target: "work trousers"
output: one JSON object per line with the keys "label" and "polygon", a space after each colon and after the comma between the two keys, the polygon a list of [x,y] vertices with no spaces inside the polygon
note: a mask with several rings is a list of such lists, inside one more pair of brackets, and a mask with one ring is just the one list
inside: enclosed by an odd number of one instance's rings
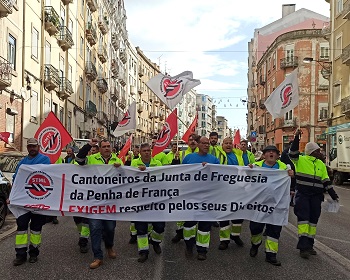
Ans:
{"label": "work trousers", "polygon": [[83,247],[87,246],[88,242],[88,239],[90,235],[89,223],[89,219],[84,217],[78,217],[74,216],[73,219],[77,227],[77,229],[80,235],[78,245],[82,247]]}
{"label": "work trousers", "polygon": [[[140,254],[146,253],[147,255],[149,252],[149,236],[148,238],[149,223],[147,222],[135,222],[135,227],[137,231],[137,236],[138,250]],[[152,244],[159,244],[162,242],[163,238],[163,234],[165,230],[165,222],[151,222],[152,226],[152,230],[150,236],[150,237]]]}
{"label": "work trousers", "polygon": [[197,251],[199,253],[206,253],[209,247],[210,241],[210,233],[213,222],[205,221],[195,222],[197,221],[186,221],[184,224],[184,228],[183,233],[185,242],[188,249],[192,249],[196,243]]}
{"label": "work trousers", "polygon": [[261,245],[262,241],[263,232],[266,224],[266,232],[265,251],[267,255],[272,254],[277,254],[278,250],[278,242],[280,237],[281,229],[282,231],[282,226],[260,223],[251,221],[250,223],[251,241],[252,245],[259,246]]}
{"label": "work trousers", "polygon": [[230,225],[230,221],[220,221],[220,231],[219,233],[221,242],[225,242],[229,243],[232,238],[236,236],[240,236],[242,228],[243,219],[238,219],[240,220],[232,220],[232,225]]}

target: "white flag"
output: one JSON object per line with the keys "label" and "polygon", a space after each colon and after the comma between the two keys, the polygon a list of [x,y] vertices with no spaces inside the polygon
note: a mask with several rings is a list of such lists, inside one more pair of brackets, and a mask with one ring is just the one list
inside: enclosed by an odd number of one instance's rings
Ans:
{"label": "white flag", "polygon": [[128,132],[136,129],[136,101],[134,101],[129,107],[124,116],[122,120],[119,121],[118,125],[114,131],[113,134],[115,137],[118,137]]}
{"label": "white flag", "polygon": [[298,69],[295,69],[292,73],[288,75],[282,83],[273,91],[264,104],[271,115],[272,115],[273,119],[283,117],[285,113],[295,108],[299,103],[299,90],[297,72]]}
{"label": "white flag", "polygon": [[193,79],[193,73],[190,71],[185,71],[173,77],[162,75],[164,74],[160,73],[149,80],[146,84],[159,98],[162,102],[168,106],[172,111],[177,104],[181,101],[182,97],[193,88],[197,86],[201,83],[200,80]]}

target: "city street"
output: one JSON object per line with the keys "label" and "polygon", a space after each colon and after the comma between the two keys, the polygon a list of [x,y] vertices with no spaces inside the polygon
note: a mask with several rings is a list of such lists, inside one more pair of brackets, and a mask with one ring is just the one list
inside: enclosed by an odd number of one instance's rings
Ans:
{"label": "city street", "polygon": [[[283,229],[280,241],[280,251],[278,256],[282,263],[282,267],[274,267],[264,261],[263,245],[261,247],[258,255],[255,259],[249,256],[249,243],[248,222],[244,222],[244,231],[242,235],[245,245],[242,249],[231,243],[227,251],[218,251],[219,237],[218,228],[212,228],[212,241],[207,261],[199,261],[194,257],[189,260],[185,258],[184,251],[185,246],[183,241],[177,244],[172,244],[170,240],[175,231],[175,223],[167,223],[165,240],[162,246],[163,252],[160,256],[156,255],[151,248],[149,259],[144,265],[137,262],[137,246],[128,244],[129,234],[127,222],[117,222],[117,230],[115,238],[116,260],[105,259],[104,265],[95,270],[88,269],[88,265],[93,259],[91,250],[86,254],[81,254],[77,244],[78,236],[72,218],[66,217],[59,217],[60,224],[56,225],[50,224],[45,225],[43,232],[43,241],[38,263],[34,264],[26,263],[19,267],[13,267],[12,262],[15,256],[14,247],[14,234],[0,240],[0,263],[1,279],[87,279],[95,277],[100,279],[225,279],[232,277],[239,279],[252,279],[257,277],[264,279],[344,279],[350,279],[350,239],[349,235],[350,197],[350,189],[346,187],[337,187],[336,190],[339,194],[342,206],[340,212],[336,214],[323,212],[319,225],[316,246],[318,256],[312,256],[309,260],[301,259],[295,247],[297,242],[296,227],[296,220],[291,207],[290,218],[290,224]],[[10,219],[7,223],[15,224]]]}

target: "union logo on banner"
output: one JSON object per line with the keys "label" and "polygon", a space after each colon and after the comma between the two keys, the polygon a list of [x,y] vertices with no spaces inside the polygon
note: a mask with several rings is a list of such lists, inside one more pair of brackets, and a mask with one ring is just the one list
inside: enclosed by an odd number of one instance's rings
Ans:
{"label": "union logo on banner", "polygon": [[282,107],[283,109],[289,106],[292,100],[293,88],[293,87],[292,83],[288,83],[290,84],[287,84],[281,89],[280,96],[282,103]]}
{"label": "union logo on banner", "polygon": [[183,80],[181,79],[173,79],[173,80],[168,77],[164,76],[162,80],[160,86],[161,84],[161,91],[164,97],[165,97],[169,99],[173,99],[177,97],[181,92],[182,94],[183,86]]}
{"label": "union logo on banner", "polygon": [[35,171],[30,174],[27,178],[25,184],[26,194],[27,192],[28,196],[34,199],[41,200],[48,197],[53,189],[53,181],[51,177],[47,174],[45,172],[39,171]]}

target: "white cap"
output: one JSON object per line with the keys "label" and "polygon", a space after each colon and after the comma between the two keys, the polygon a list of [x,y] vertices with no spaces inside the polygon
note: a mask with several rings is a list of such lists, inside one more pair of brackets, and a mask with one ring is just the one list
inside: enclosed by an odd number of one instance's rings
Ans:
{"label": "white cap", "polygon": [[313,152],[321,148],[319,146],[317,143],[313,142],[310,142],[306,144],[305,149],[305,153],[306,155],[310,155]]}

